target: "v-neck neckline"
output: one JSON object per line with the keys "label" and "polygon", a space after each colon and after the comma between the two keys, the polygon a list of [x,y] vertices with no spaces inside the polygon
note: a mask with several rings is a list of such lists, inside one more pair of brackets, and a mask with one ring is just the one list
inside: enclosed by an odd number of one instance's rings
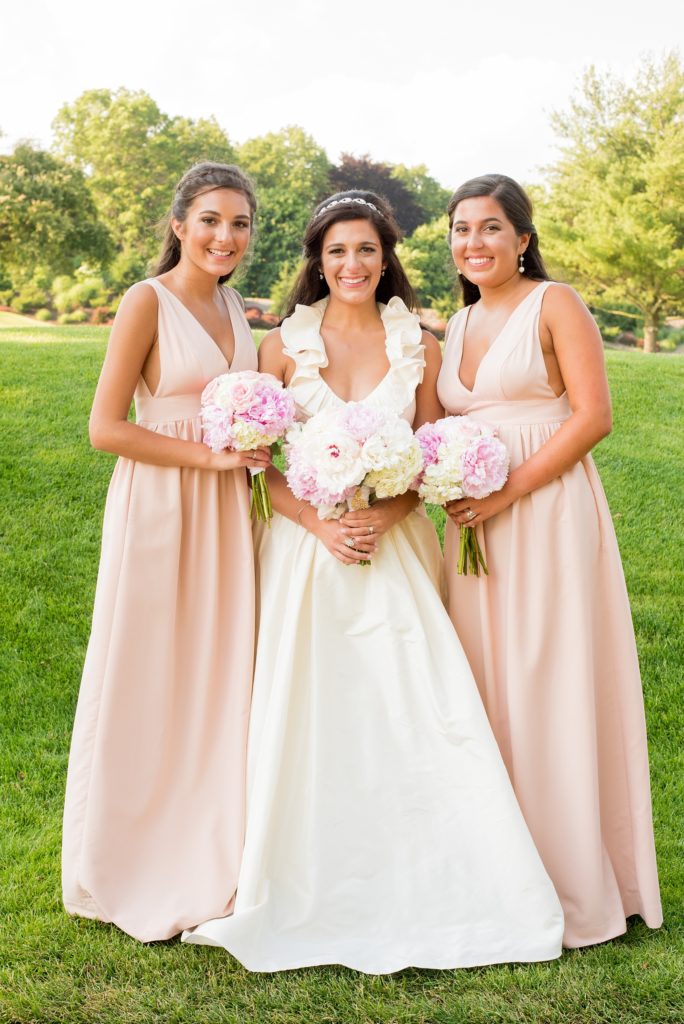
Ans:
{"label": "v-neck neckline", "polygon": [[472,388],[468,388],[462,380],[460,371],[464,353],[465,335],[470,314],[474,304],[469,306],[465,317],[460,337],[460,355],[457,372],[458,384],[470,395],[474,395],[479,374],[483,364],[500,338],[504,334],[512,319],[524,305],[530,297],[536,293],[546,282],[542,281],[525,296],[513,309],[502,326],[493,338],[478,365],[474,375]]}
{"label": "v-neck neckline", "polygon": [[[392,370],[392,363],[388,349],[388,330],[382,315],[386,306],[380,312],[380,317],[385,335],[384,346],[385,354],[388,361],[388,369],[380,380],[369,393],[360,399],[344,399],[336,393],[322,376],[319,368],[319,378],[329,393],[338,401],[344,404],[348,404],[352,402],[359,403],[365,402],[375,394],[388,378]],[[327,351],[321,330],[327,304],[321,316],[318,332],[318,335],[327,366],[329,362]]]}
{"label": "v-neck neckline", "polygon": [[232,358],[229,360],[215,339],[195,315],[178,296],[160,281],[156,279],[160,287],[164,289],[192,319],[197,324],[225,362],[229,371],[235,360],[237,345],[237,336],[233,319],[229,304],[226,296],[220,286],[217,286],[223,303],[228,315],[233,337],[233,351]]}

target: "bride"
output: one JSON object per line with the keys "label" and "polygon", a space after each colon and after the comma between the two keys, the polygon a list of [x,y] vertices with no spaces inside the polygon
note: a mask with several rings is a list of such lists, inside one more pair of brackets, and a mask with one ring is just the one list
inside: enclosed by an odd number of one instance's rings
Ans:
{"label": "bride", "polygon": [[[260,621],[249,739],[247,835],[233,916],[206,922],[183,936],[186,942],[223,946],[251,971],[271,971],[333,963],[370,973],[389,973],[406,967],[453,968],[513,961],[547,960],[561,955],[562,910],[521,816],[466,659],[441,600],[441,553],[435,530],[412,492],[336,520],[320,521],[311,505],[297,501],[276,469],[268,472],[275,513],[271,528],[260,531],[257,542]],[[350,400],[394,409],[416,426],[443,415],[434,390],[441,357],[436,339],[420,329],[413,293],[394,251],[399,232],[389,206],[372,193],[353,190],[319,203],[304,236],[305,259],[285,321],[261,343],[260,368],[282,379],[295,398],[301,418]],[[370,557],[369,568],[354,564]]]}

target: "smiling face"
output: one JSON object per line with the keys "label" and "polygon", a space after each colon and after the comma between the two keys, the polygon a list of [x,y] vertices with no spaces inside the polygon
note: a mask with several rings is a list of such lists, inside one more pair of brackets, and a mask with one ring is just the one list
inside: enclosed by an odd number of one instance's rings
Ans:
{"label": "smiling face", "polygon": [[364,219],[338,221],[330,226],[323,237],[321,252],[321,268],[331,295],[345,302],[362,303],[374,297],[385,265],[380,237],[371,221]]}
{"label": "smiling face", "polygon": [[519,255],[526,250],[530,238],[529,234],[518,235],[498,201],[491,196],[480,196],[461,200],[455,208],[451,233],[451,245],[452,255],[457,268],[466,278],[479,287],[494,288],[515,277],[518,269]]}
{"label": "smiling face", "polygon": [[208,273],[218,278],[231,273],[239,263],[249,244],[251,233],[251,212],[249,202],[243,193],[231,189],[219,188],[201,194],[194,199],[184,221],[172,220],[173,229],[181,243],[181,262]]}

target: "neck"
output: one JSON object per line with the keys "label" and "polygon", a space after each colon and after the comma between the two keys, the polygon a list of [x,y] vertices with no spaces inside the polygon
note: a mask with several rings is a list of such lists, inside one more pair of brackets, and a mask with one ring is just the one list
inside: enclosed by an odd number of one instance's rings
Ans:
{"label": "neck", "polygon": [[214,297],[218,283],[218,276],[211,275],[190,263],[185,261],[181,255],[181,261],[167,274],[179,290],[188,295],[192,295],[202,300],[210,300]]}
{"label": "neck", "polygon": [[350,330],[366,328],[377,325],[380,317],[375,297],[371,297],[362,303],[349,303],[339,299],[335,295],[331,295],[323,317],[327,326]]}
{"label": "neck", "polygon": [[483,307],[488,308],[493,308],[505,304],[521,292],[527,289],[531,279],[519,274],[517,270],[514,274],[499,285],[490,288],[486,287],[480,287],[480,300]]}

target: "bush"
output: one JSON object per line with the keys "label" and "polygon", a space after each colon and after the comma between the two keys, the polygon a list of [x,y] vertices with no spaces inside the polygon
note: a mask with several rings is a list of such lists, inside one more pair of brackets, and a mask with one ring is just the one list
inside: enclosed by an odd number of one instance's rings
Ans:
{"label": "bush", "polygon": [[61,313],[58,318],[58,322],[61,324],[76,324],[85,323],[88,318],[86,312],[82,309],[78,309],[67,312]]}
{"label": "bush", "polygon": [[38,321],[46,322],[52,320],[52,314],[50,310],[44,307],[37,310],[34,315]]}
{"label": "bush", "polygon": [[44,306],[48,300],[46,292],[33,282],[29,282],[21,286],[19,292],[12,297],[10,301],[10,305],[13,310],[21,314],[32,311]]}

